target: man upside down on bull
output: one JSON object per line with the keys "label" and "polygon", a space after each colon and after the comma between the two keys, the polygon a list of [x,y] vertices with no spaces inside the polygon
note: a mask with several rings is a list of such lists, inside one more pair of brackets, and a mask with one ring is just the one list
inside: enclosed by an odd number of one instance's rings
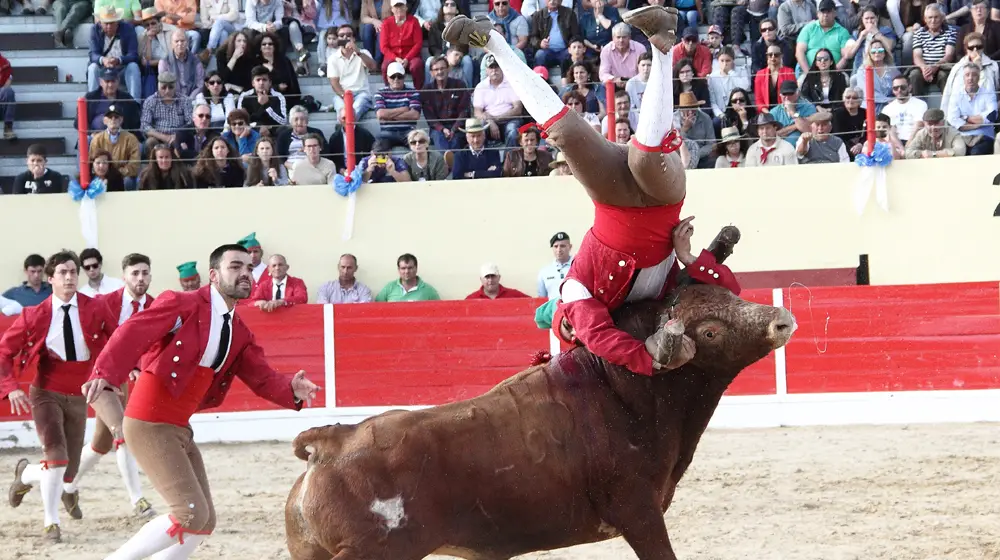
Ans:
{"label": "man upside down on bull", "polygon": [[577,112],[570,111],[544,80],[522,62],[485,16],[454,18],[443,31],[445,41],[482,47],[493,55],[531,116],[542,126],[550,142],[563,152],[574,176],[580,181],[595,204],[595,222],[584,238],[561,290],[551,326],[562,341],[572,344],[582,343],[594,354],[643,376],[679,367],[692,358],[695,344],[684,334],[683,324],[666,323],[643,342],[615,327],[610,313],[627,302],[661,298],[676,284],[680,259],[692,280],[724,286],[738,295],[740,288],[732,272],[719,262],[739,237],[736,228],[726,228],[714,242],[715,250],[704,251],[695,259],[689,251],[675,252],[674,235],[690,240],[692,218],[679,219],[686,192],[685,171],[678,151],[683,141],[673,125],[672,57],[670,51],[676,40],[677,11],[672,8],[649,6],[624,14],[624,21],[641,30],[649,39],[654,63],[645,91],[635,134],[627,146],[611,143],[595,131]]}

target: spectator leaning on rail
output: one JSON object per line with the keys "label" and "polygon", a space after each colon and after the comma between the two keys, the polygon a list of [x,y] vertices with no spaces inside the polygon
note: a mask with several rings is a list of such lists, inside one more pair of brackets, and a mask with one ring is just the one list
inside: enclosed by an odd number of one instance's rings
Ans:
{"label": "spectator leaning on rail", "polygon": [[906,159],[921,159],[951,157],[960,157],[966,155],[966,144],[961,134],[946,122],[944,112],[939,109],[928,109],[922,117],[924,126],[915,132],[905,147]]}
{"label": "spectator leaning on rail", "polygon": [[97,89],[100,68],[116,69],[124,79],[127,90],[134,99],[141,99],[141,75],[138,63],[138,48],[135,27],[121,19],[125,11],[110,5],[95,14],[99,23],[92,28],[89,49],[89,61],[87,75],[89,92]]}
{"label": "spectator leaning on rail", "polygon": [[356,257],[351,254],[343,254],[338,261],[338,279],[329,281],[320,286],[317,295],[316,304],[367,303],[373,300],[371,291],[367,286],[356,279],[355,274],[358,269],[358,263]]}
{"label": "spectator leaning on rail", "polygon": [[437,300],[441,299],[435,288],[429,284],[425,283],[418,274],[418,264],[417,259],[414,255],[407,253],[400,256],[397,260],[399,279],[387,283],[375,298],[376,302],[426,301]]}
{"label": "spectator leaning on rail", "polygon": [[530,296],[518,290],[506,287],[500,283],[501,277],[499,269],[497,265],[492,263],[488,263],[481,266],[480,271],[480,277],[481,287],[464,298],[467,300],[479,299],[526,298]]}
{"label": "spectator leaning on rail", "polygon": [[14,179],[12,194],[48,194],[66,192],[67,188],[64,176],[57,172],[47,168],[47,151],[43,144],[31,144],[27,150],[27,170],[19,174]]}
{"label": "spectator leaning on rail", "polygon": [[8,289],[1,295],[5,298],[11,300],[24,307],[34,306],[46,300],[52,293],[52,286],[45,279],[44,271],[45,263],[45,258],[37,254],[31,254],[24,260],[23,267],[26,280],[20,284]]}

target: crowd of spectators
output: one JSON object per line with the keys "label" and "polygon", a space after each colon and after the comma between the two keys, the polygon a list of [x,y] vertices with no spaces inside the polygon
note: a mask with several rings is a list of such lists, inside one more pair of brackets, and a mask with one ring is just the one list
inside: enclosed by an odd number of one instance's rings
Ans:
{"label": "crowd of spectators", "polygon": [[[253,233],[238,242],[250,252],[254,283],[250,297],[240,303],[269,312],[281,307],[309,303],[328,304],[441,300],[439,292],[419,275],[417,257],[409,253],[399,256],[396,262],[398,277],[388,281],[377,293],[357,279],[358,259],[354,254],[341,255],[337,263],[338,277],[320,285],[313,298],[305,281],[288,273],[291,267],[285,256],[275,253],[266,256],[263,247]],[[24,308],[39,304],[52,294],[52,287],[44,275],[45,257],[32,253],[23,261],[24,282],[4,291],[0,299],[0,312],[7,316],[20,314]],[[82,269],[78,291],[89,296],[112,293],[126,285],[113,271],[105,272],[103,255],[97,248],[86,248],[79,255]],[[537,297],[552,299],[558,297],[558,287],[568,271],[572,260],[570,239],[565,232],[558,232],[548,240],[555,260],[538,271]],[[499,265],[485,262],[479,269],[479,285],[463,299],[496,299],[532,297],[522,291],[502,285]],[[197,290],[203,285],[196,261],[177,265],[178,285],[174,289],[185,291]]]}
{"label": "crowd of spectators", "polygon": [[[479,48],[447,44],[441,36],[444,25],[458,14],[470,14],[469,0],[198,0],[157,0],[145,7],[136,0],[98,0],[93,6],[89,54],[87,108],[92,176],[104,178],[110,190],[261,186],[332,182],[355,159],[367,183],[563,174],[567,169],[531,121],[496,61]],[[986,0],[953,0],[947,4],[874,0],[674,0],[682,15],[673,52],[675,122],[685,140],[681,155],[689,168],[758,166],[851,161],[864,149],[866,114],[875,111],[877,141],[887,143],[898,159],[993,154],[996,135],[1000,9],[991,9]],[[621,11],[665,0],[489,0],[488,17],[524,61],[605,136],[614,117],[613,141],[626,143],[633,132],[652,63],[646,36],[621,21]],[[14,192],[55,192],[66,183],[47,176],[44,148],[29,147],[27,169],[15,182]],[[79,2],[58,1],[56,43],[66,44],[83,18]],[[331,86],[320,99],[301,93],[300,76],[326,76]],[[347,158],[344,126],[347,91],[353,96],[355,155]],[[310,115],[330,111],[339,117],[326,130],[310,125]],[[0,101],[13,98],[10,77],[0,60]],[[308,46],[315,41],[320,65],[311,69]],[[874,72],[873,91],[865,92],[868,68]],[[702,39],[696,25],[712,22]]]}

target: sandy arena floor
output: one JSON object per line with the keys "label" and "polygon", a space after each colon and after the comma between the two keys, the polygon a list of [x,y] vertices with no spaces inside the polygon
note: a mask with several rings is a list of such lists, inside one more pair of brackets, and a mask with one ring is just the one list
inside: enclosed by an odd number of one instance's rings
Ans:
{"label": "sandy arena floor", "polygon": [[[988,424],[895,427],[802,428],[708,432],[667,516],[675,549],[682,559],[757,560],[939,559],[960,560],[1000,559],[1000,426]],[[249,560],[289,558],[284,545],[283,507],[287,492],[304,465],[292,456],[289,443],[202,447],[219,515],[218,529],[193,557]],[[129,517],[126,497],[111,458],[105,458],[90,478],[91,485],[82,491],[83,521],[63,520],[63,544],[47,547],[40,542],[41,506],[36,487],[18,510],[0,506],[0,559],[49,559],[98,560],[122,543],[141,525]],[[525,559],[568,560],[635,559],[621,538],[607,542],[521,557]],[[0,488],[5,491],[11,466],[21,453],[0,452]],[[154,506],[160,506],[159,497],[149,490]]]}

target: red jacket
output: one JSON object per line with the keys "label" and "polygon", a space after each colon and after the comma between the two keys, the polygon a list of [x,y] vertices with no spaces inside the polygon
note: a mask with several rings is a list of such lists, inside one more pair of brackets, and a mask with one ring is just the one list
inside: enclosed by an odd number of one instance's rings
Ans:
{"label": "red jacket", "polygon": [[678,42],[671,50],[673,64],[677,64],[682,59],[686,58],[691,59],[694,69],[696,77],[703,78],[707,77],[711,73],[712,67],[712,55],[710,50],[703,44],[699,42],[695,50],[693,57],[688,55],[683,42]]}
{"label": "red jacket", "polygon": [[[117,325],[120,317],[124,301],[123,297],[125,288],[123,287],[109,294],[98,295],[96,299],[100,299],[106,303],[114,318]],[[153,296],[146,294],[146,302],[140,311],[147,309],[152,305],[155,300]]]}
{"label": "red jacket", "polygon": [[0,87],[4,86],[7,82],[12,76],[12,70],[11,63],[4,56],[0,55]]}
{"label": "red jacket", "polygon": [[[769,73],[768,68],[763,68],[757,72],[754,78],[754,102],[758,113],[765,108],[769,109],[774,106],[780,103],[780,97],[772,102],[768,99],[769,85]],[[793,69],[786,67],[779,68],[777,83],[775,87],[775,91],[780,91],[781,84],[786,81],[795,81],[795,74]]]}
{"label": "red jacket", "polygon": [[[17,379],[14,374],[15,366],[19,366],[22,371],[34,363],[46,348],[45,340],[48,334],[52,317],[52,295],[38,305],[25,308],[0,339],[0,398],[6,398],[11,391],[18,389]],[[78,309],[82,332],[92,359],[96,359],[105,347],[118,325],[118,320],[103,301],[77,293]]]}
{"label": "red jacket", "polygon": [[[552,327],[558,338],[562,316],[573,326],[576,338],[592,353],[612,363],[623,366],[636,373],[646,375],[653,375],[652,356],[646,351],[644,343],[616,327],[610,313],[623,304],[631,288],[631,276],[637,272],[635,255],[617,251],[601,243],[590,229],[583,239],[566,278],[560,288],[562,302],[569,296],[570,302],[559,305],[552,322]],[[686,268],[692,278],[701,282],[723,286],[739,295],[740,287],[729,267],[717,263],[711,252],[702,251],[697,260]],[[675,259],[657,299],[662,299],[675,285],[680,268]],[[590,292],[586,294],[566,294],[564,288],[570,278],[581,284]]]}
{"label": "red jacket", "polygon": [[[501,285],[498,293],[495,299],[504,298],[512,298],[531,297],[515,289],[507,288]],[[483,287],[465,297],[466,300],[477,299],[491,299],[486,294]]]}
{"label": "red jacket", "polygon": [[[127,321],[117,329],[96,361],[90,380],[104,379],[112,386],[119,386],[126,382],[130,372],[141,357],[143,375],[158,375],[175,397],[182,392],[202,358],[209,335],[212,309],[210,285],[191,292],[164,291],[152,306]],[[234,313],[232,321],[232,336],[229,355],[197,410],[219,406],[223,401],[234,376],[238,376],[255,394],[280,406],[297,410],[301,408],[301,402],[296,402],[288,376],[277,373],[268,363],[263,350],[255,341],[254,335],[238,315]]]}
{"label": "red jacket", "polygon": [[[308,302],[308,294],[306,285],[303,280],[287,275],[281,298],[289,304],[304,304]],[[271,301],[273,292],[273,278],[269,275],[262,275],[261,279],[256,283],[249,299],[249,302],[260,301]]]}
{"label": "red jacket", "polygon": [[408,14],[402,26],[397,25],[393,16],[388,17],[383,23],[379,38],[381,50],[386,59],[402,58],[406,59],[419,58],[422,46],[422,29],[416,18]]}

